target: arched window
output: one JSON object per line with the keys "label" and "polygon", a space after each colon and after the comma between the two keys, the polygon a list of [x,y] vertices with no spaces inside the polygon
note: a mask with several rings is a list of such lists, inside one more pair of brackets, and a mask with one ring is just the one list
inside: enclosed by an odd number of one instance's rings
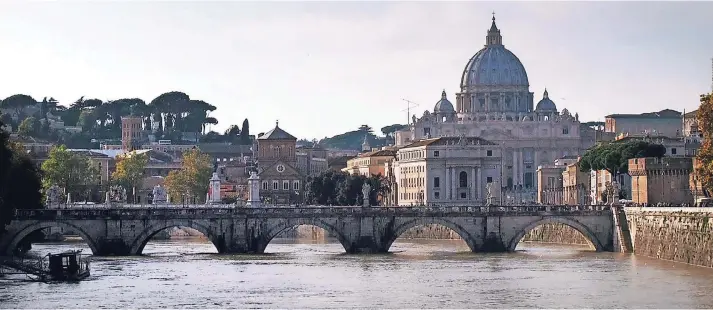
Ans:
{"label": "arched window", "polygon": [[467,174],[465,171],[461,171],[459,175],[459,187],[463,188],[464,187],[468,187],[468,179]]}

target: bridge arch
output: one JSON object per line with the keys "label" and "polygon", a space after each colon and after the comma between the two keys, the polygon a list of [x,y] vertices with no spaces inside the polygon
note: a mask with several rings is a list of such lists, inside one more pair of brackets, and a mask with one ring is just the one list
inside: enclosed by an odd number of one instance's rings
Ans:
{"label": "bridge arch", "polygon": [[595,248],[596,251],[604,251],[605,248],[597,236],[585,225],[573,219],[565,217],[547,217],[533,221],[519,230],[516,234],[509,242],[507,246],[508,251],[514,252],[519,243],[528,232],[539,226],[546,224],[564,224],[574,229],[583,235],[590,245]]}
{"label": "bridge arch", "polygon": [[130,246],[130,255],[141,255],[147,243],[157,234],[165,229],[178,226],[191,228],[197,230],[207,237],[220,253],[224,252],[224,243],[216,239],[217,237],[210,228],[195,221],[180,219],[175,220],[166,220],[152,225],[143,230],[133,241]]}
{"label": "bridge arch", "polygon": [[352,247],[351,243],[341,230],[340,230],[323,220],[315,218],[291,218],[289,219],[281,220],[275,225],[271,226],[263,236],[262,242],[258,243],[257,253],[263,253],[271,241],[282,232],[290,228],[303,225],[309,225],[319,227],[330,233],[335,235],[340,243],[344,248],[346,252],[349,252]]}
{"label": "bridge arch", "polygon": [[475,239],[467,229],[456,223],[444,218],[432,217],[426,218],[415,218],[404,222],[398,225],[393,229],[391,234],[386,234],[386,241],[384,244],[384,250],[388,252],[393,243],[403,234],[410,229],[415,227],[436,224],[441,225],[450,229],[457,233],[467,244],[471,251],[475,251],[477,247]]}
{"label": "bridge arch", "polygon": [[15,250],[18,246],[26,237],[35,232],[52,227],[58,227],[77,232],[90,248],[93,254],[97,254],[99,253],[96,241],[83,229],[79,226],[63,221],[51,221],[47,222],[44,221],[40,222],[35,222],[24,227],[12,236],[9,236],[10,241],[4,251],[6,255],[12,255]]}

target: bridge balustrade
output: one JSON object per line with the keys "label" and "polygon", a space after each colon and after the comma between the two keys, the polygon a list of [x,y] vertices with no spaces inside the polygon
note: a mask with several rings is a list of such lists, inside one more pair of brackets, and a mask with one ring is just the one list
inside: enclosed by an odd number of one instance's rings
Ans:
{"label": "bridge balustrade", "polygon": [[326,206],[274,207],[248,208],[239,208],[227,205],[186,207],[173,207],[169,205],[155,205],[147,208],[140,205],[123,205],[119,207],[59,208],[31,210],[16,210],[15,216],[21,218],[85,218],[146,217],[197,216],[223,216],[228,217],[236,215],[284,215],[288,216],[305,215],[347,215],[362,214],[367,215],[390,214],[399,215],[412,214],[421,215],[428,214],[467,213],[475,215],[500,214],[545,213],[599,212],[610,210],[610,205],[564,206],[430,206],[398,207],[394,206],[380,207]]}

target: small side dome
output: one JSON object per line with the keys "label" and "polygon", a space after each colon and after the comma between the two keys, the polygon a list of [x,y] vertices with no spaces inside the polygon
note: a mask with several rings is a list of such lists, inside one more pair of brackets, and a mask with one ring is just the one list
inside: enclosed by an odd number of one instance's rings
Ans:
{"label": "small side dome", "polygon": [[557,112],[557,108],[554,102],[550,99],[549,98],[546,88],[543,95],[543,99],[542,99],[537,103],[536,107],[535,112]]}
{"label": "small side dome", "polygon": [[445,90],[443,90],[441,98],[436,104],[434,108],[434,113],[438,114],[447,113],[455,113],[455,110],[451,102],[446,98],[446,94]]}

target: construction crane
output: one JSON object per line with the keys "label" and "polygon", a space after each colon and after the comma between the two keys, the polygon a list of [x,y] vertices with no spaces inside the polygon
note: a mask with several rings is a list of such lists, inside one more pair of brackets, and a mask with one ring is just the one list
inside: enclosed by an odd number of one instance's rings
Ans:
{"label": "construction crane", "polygon": [[[410,117],[411,117],[410,113],[410,109],[420,105],[412,101],[405,99],[402,98],[403,101],[407,102],[407,109],[401,110],[402,112],[405,111],[407,112],[407,125],[410,125]],[[413,107],[412,105],[413,103]]]}

